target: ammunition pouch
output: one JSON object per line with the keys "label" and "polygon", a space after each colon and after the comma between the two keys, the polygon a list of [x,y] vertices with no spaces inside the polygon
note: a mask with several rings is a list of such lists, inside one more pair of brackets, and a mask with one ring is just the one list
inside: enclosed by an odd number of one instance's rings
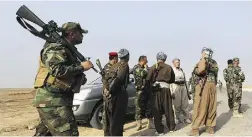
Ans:
{"label": "ammunition pouch", "polygon": [[[75,93],[78,93],[80,90],[81,85],[84,85],[87,81],[86,77],[84,73],[80,74],[75,77],[64,78],[64,80],[57,78],[49,74],[49,72],[46,66],[40,60],[39,63],[39,68],[35,79],[34,88],[40,88],[46,85],[52,88],[62,91],[62,92],[67,91],[71,91]],[[56,93],[56,90],[52,90],[55,91]]]}
{"label": "ammunition pouch", "polygon": [[48,85],[53,88],[58,89],[62,91],[67,91],[71,89],[71,85],[69,85],[69,84],[62,81],[51,75],[50,74],[46,80],[45,79],[45,84]]}

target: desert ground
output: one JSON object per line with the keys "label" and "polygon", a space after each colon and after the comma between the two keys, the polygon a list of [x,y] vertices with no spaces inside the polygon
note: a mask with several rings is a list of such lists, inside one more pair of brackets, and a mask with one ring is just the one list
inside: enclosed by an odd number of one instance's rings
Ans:
{"label": "desert ground", "polygon": [[[34,94],[33,89],[0,89],[0,136],[31,136],[35,133],[35,128],[39,121],[37,112],[35,108],[31,104]],[[233,136],[248,135],[252,135],[252,115],[250,115],[252,111],[251,107],[252,103],[252,92],[243,92],[242,106],[242,110],[244,114],[244,118],[232,118],[232,114],[229,110],[227,104],[227,97],[226,92],[223,88],[223,90],[218,92],[217,113],[217,118],[216,135],[225,136]],[[135,124],[133,116],[129,116],[128,120],[124,127],[124,136],[149,136],[154,135],[155,130],[151,129],[147,130],[145,128],[139,131],[135,131]],[[79,128],[80,136],[103,136],[103,131],[92,128],[88,125],[81,125],[80,123]],[[181,123],[177,125],[177,131],[173,133],[169,133],[165,135],[180,136],[186,136],[186,134],[190,129],[190,125]],[[204,131],[204,127],[203,126],[201,135],[208,135],[202,131]],[[148,121],[144,120],[143,122],[145,127]],[[190,109],[192,112],[192,105],[190,105]],[[190,100],[190,104],[192,103]]]}

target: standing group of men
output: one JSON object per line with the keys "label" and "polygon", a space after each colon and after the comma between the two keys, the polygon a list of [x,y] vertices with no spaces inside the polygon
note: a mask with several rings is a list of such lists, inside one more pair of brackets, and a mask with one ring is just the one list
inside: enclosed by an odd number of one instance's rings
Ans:
{"label": "standing group of men", "polygon": [[[148,61],[146,56],[140,56],[138,64],[133,67],[133,74],[135,78],[136,97],[135,100],[136,110],[135,117],[137,124],[137,130],[142,129],[142,124],[141,120],[146,116],[148,119],[148,128],[153,128],[152,120],[154,117],[154,125],[158,135],[164,135],[164,126],[162,123],[162,117],[164,114],[166,118],[166,122],[169,132],[174,132],[176,129],[176,124],[181,122],[192,123],[192,129],[188,135],[199,135],[199,127],[203,124],[207,126],[207,132],[213,135],[216,122],[216,89],[218,69],[217,63],[212,57],[212,50],[208,48],[204,48],[202,51],[202,57],[193,70],[193,74],[195,77],[193,82],[196,83],[194,98],[194,110],[191,122],[189,115],[189,101],[190,97],[185,77],[185,74],[180,66],[180,59],[176,58],[173,61],[174,68],[165,63],[167,58],[166,54],[162,52],[159,52],[156,57],[157,63],[150,67],[147,66]],[[114,129],[113,126],[114,122],[110,120],[105,120],[106,126],[105,135],[115,136],[119,134],[113,134],[114,131],[119,131],[120,127],[120,134],[122,136],[124,119],[116,119],[115,113],[116,114],[125,116],[126,108],[124,105],[124,111],[120,111],[120,114],[116,113],[116,107],[111,109],[112,113],[107,111],[109,107],[108,103],[108,97],[105,101],[105,118],[107,119],[111,118],[120,123]],[[106,83],[110,80],[107,76],[112,75],[110,71],[114,72],[114,68],[107,69],[106,65],[104,69],[104,75],[106,75],[103,80],[104,86],[105,87],[103,92],[106,97]],[[121,105],[116,103],[113,105],[122,107]],[[182,113],[183,118],[180,117]]]}
{"label": "standing group of men", "polygon": [[[200,125],[206,125],[208,133],[213,134],[216,123],[216,86],[217,82],[218,66],[216,62],[212,57],[212,50],[208,48],[203,48],[201,60],[195,66],[192,73],[194,77],[190,81],[196,85],[193,95],[194,103],[192,121],[189,119],[188,100],[190,97],[187,86],[184,72],[180,67],[180,60],[177,58],[173,60],[174,68],[166,63],[167,56],[164,52],[159,52],[156,57],[156,63],[150,67],[147,66],[148,61],[146,56],[140,56],[138,64],[133,67],[133,74],[135,78],[136,98],[135,100],[136,108],[135,118],[137,122],[137,131],[143,127],[141,121],[144,117],[148,117],[148,128],[152,128],[155,126],[158,135],[164,135],[164,126],[162,123],[162,115],[166,116],[166,122],[169,132],[175,132],[177,123],[181,122],[192,123],[192,129],[188,135],[198,135]],[[36,97],[35,95],[34,104],[38,111],[40,118],[40,124],[37,126],[35,136],[79,136],[78,129],[72,108],[72,103],[74,94],[79,92],[81,85],[85,84],[87,80],[83,72],[88,70],[94,66],[90,61],[80,62],[67,47],[58,43],[46,42],[44,47],[40,53],[40,63],[38,72],[35,79]],[[104,113],[103,118],[104,124],[104,136],[123,136],[123,127],[125,120],[128,101],[128,95],[126,89],[129,82],[129,74],[130,74],[128,62],[130,58],[130,52],[126,49],[122,49],[118,52],[109,53],[109,61],[101,72],[103,84]],[[225,70],[224,76],[228,86],[229,106],[234,109],[234,114],[238,115],[240,106],[241,94],[241,83],[245,78],[237,64],[237,59],[234,59],[234,64]],[[83,38],[83,34],[88,32],[80,27],[79,23],[69,22],[62,25],[62,37],[74,46],[81,43]],[[182,113],[183,119],[179,118]]]}

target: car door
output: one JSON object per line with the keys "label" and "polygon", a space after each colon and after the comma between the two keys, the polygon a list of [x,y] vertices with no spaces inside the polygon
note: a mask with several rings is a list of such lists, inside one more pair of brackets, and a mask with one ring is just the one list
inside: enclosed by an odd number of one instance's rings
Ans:
{"label": "car door", "polygon": [[128,81],[130,81],[126,90],[127,90],[128,94],[128,106],[127,113],[135,113],[135,106],[134,99],[135,101],[136,91],[134,82],[134,78],[132,74],[130,76],[130,80]]}

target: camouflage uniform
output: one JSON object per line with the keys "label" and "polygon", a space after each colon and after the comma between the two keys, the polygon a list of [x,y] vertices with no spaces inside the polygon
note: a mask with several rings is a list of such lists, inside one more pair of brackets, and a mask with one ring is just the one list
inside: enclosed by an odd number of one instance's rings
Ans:
{"label": "camouflage uniform", "polygon": [[192,73],[192,75],[189,80],[188,85],[188,87],[191,87],[191,90],[190,92],[192,95],[194,101],[195,96],[195,92],[196,82],[196,77],[194,73]]}
{"label": "camouflage uniform", "polygon": [[[102,79],[103,83],[103,91],[106,87],[108,89],[109,87],[109,83],[112,82],[108,79],[110,79],[114,76],[111,76],[112,73],[110,73],[111,67],[114,66],[110,63],[108,63],[104,66],[103,70],[104,74],[104,78]],[[105,111],[107,107],[106,102],[106,97],[103,97],[104,102],[102,103],[104,103],[103,108],[104,112],[103,110],[103,124],[104,136],[110,136],[109,131],[110,126],[109,123],[108,118],[108,114],[106,112],[108,111]]]}
{"label": "camouflage uniform", "polygon": [[133,69],[133,73],[135,80],[135,87],[136,91],[135,104],[136,110],[135,114],[135,118],[137,121],[137,130],[140,130],[142,127],[141,119],[145,116],[148,118],[148,128],[151,128],[152,123],[151,105],[150,98],[151,95],[150,91],[147,90],[146,85],[146,79],[148,72],[147,68],[144,67],[139,64],[136,64]]}
{"label": "camouflage uniform", "polygon": [[144,105],[143,98],[145,85],[145,81],[147,74],[147,69],[146,69],[138,64],[139,65],[135,65],[133,69],[133,73],[135,80],[135,86],[137,93],[136,91],[135,104],[136,109],[135,118],[136,120],[140,120],[142,119],[144,114],[143,113]]}
{"label": "camouflage uniform", "polygon": [[223,74],[224,72],[224,77],[226,81],[227,85],[227,89],[228,95],[229,101],[228,99],[230,109],[232,109],[233,107],[234,112],[234,116],[236,116],[240,111],[241,102],[242,94],[242,82],[244,82],[245,78],[245,76],[243,72],[242,72],[240,67],[239,66],[235,67],[234,66],[230,66],[226,69],[224,69]]}
{"label": "camouflage uniform", "polygon": [[[41,120],[40,124],[37,126],[35,136],[44,136],[48,135],[55,136],[78,136],[79,134],[78,129],[72,107],[74,93],[79,92],[81,85],[85,84],[86,80],[84,73],[84,68],[80,66],[80,63],[76,57],[63,45],[55,43],[50,43],[46,42],[41,52],[40,59],[40,64],[38,72],[36,76],[34,87],[36,90],[36,94],[33,103],[37,109]],[[70,27],[76,27],[77,24],[72,23],[64,26],[65,28]]]}
{"label": "camouflage uniform", "polygon": [[233,65],[231,64],[229,64],[228,67],[223,70],[223,72],[224,80],[226,81],[226,85],[228,98],[228,104],[230,109],[233,109],[233,95],[230,85],[231,87],[232,78],[231,80],[233,73],[232,75],[233,71]]}
{"label": "camouflage uniform", "polygon": [[231,86],[231,88],[233,91],[233,108],[234,112],[236,110],[240,112],[241,112],[240,109],[241,105],[242,91],[242,82],[244,82],[245,78],[245,76],[241,69],[242,68],[238,66],[233,68],[234,70],[234,75],[233,79],[234,77],[234,82]]}

